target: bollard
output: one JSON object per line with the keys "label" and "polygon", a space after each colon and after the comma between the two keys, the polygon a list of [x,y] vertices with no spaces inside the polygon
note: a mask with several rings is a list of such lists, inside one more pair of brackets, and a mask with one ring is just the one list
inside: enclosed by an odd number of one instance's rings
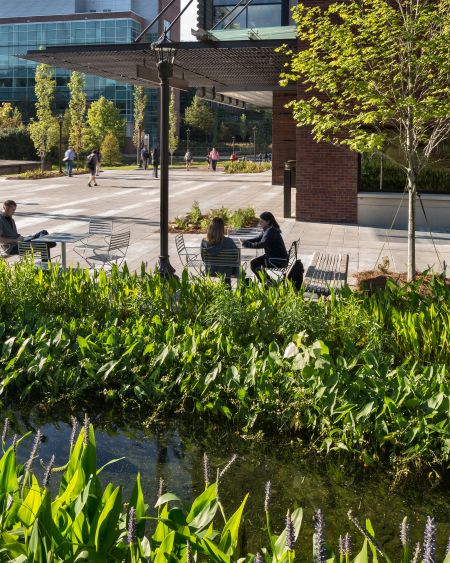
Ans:
{"label": "bollard", "polygon": [[291,218],[291,191],[292,187],[295,187],[296,177],[296,160],[289,160],[285,163],[284,170],[284,199],[283,214],[284,218]]}

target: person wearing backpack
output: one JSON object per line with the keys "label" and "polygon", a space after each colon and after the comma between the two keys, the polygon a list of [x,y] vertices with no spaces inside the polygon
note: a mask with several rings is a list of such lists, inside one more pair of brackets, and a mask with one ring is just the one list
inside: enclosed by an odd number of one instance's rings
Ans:
{"label": "person wearing backpack", "polygon": [[192,162],[192,154],[189,149],[188,149],[185,154],[184,158],[186,165],[186,170],[190,170]]}
{"label": "person wearing backpack", "polygon": [[96,185],[97,187],[96,178],[96,170],[98,162],[97,153],[96,149],[92,149],[86,160],[86,165],[89,171],[90,177],[88,184],[89,187],[92,187],[92,181],[95,187]]}

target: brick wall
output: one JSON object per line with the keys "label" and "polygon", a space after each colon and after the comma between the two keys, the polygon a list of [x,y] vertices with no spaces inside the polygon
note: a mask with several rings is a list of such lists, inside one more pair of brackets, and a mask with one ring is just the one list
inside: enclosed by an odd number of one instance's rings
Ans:
{"label": "brick wall", "polygon": [[292,111],[285,108],[283,106],[296,97],[294,92],[283,91],[281,92],[273,92],[273,106],[272,139],[273,150],[272,159],[272,184],[283,184],[284,164],[288,160],[296,160],[296,126],[292,116]]}
{"label": "brick wall", "polygon": [[303,127],[297,129],[296,219],[303,221],[343,223],[357,223],[358,155],[343,147],[339,147],[326,143],[318,143],[313,139],[309,128]]}

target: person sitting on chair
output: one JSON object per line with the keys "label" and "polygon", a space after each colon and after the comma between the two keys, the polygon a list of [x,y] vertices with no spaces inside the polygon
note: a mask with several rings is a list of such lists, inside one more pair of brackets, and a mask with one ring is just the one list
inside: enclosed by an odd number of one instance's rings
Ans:
{"label": "person sitting on chair", "polygon": [[266,211],[260,214],[260,225],[263,230],[261,234],[254,238],[246,240],[241,240],[241,245],[245,248],[264,249],[264,255],[254,258],[250,263],[251,270],[255,274],[266,269],[275,268],[281,268],[287,266],[288,254],[281,234],[281,230],[274,216],[271,212]]}
{"label": "person sitting on chair", "polygon": [[[30,241],[38,239],[42,236],[48,235],[48,231],[44,230],[38,232],[38,233],[24,237],[18,233],[16,225],[13,216],[16,210],[17,206],[16,202],[12,200],[6,200],[3,204],[3,211],[0,215],[0,243],[2,246],[5,253],[9,255],[15,255],[19,253],[18,244],[21,241]],[[48,242],[46,246],[50,249],[56,246],[56,242]]]}
{"label": "person sitting on chair", "polygon": [[239,274],[240,263],[238,261],[238,249],[233,239],[225,236],[225,226],[222,218],[214,217],[208,228],[206,237],[201,244],[201,253],[203,261],[208,257],[212,257],[216,256],[223,250],[236,250],[236,265],[220,264],[214,264],[213,261],[208,261],[207,272],[210,276],[225,275],[225,282],[231,286],[230,276],[235,276]]}

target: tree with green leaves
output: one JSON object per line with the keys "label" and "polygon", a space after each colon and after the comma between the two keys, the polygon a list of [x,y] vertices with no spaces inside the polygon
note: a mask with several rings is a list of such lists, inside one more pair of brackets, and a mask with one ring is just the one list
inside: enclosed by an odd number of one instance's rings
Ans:
{"label": "tree with green leaves", "polygon": [[77,170],[79,167],[80,154],[84,147],[84,136],[86,111],[85,80],[84,75],[78,72],[73,71],[68,85],[70,93],[70,99],[68,108],[69,112],[69,141],[77,157]]}
{"label": "tree with green leaves", "polygon": [[121,158],[119,146],[119,143],[116,136],[113,132],[108,131],[106,134],[101,147],[102,160],[105,164],[110,165],[118,164],[120,162]]}
{"label": "tree with green leaves", "polygon": [[204,132],[207,138],[212,134],[214,126],[214,117],[213,113],[207,104],[205,100],[197,96],[194,96],[192,104],[186,108],[184,116],[184,121],[187,126]]}
{"label": "tree with green leaves", "polygon": [[120,117],[119,111],[116,107],[113,102],[102,96],[97,100],[92,103],[87,113],[87,128],[84,135],[84,146],[89,149],[101,147],[107,133],[110,132],[115,136],[120,146],[123,142],[125,134],[125,122]]}
{"label": "tree with green leaves", "polygon": [[133,141],[136,148],[137,166],[139,166],[140,160],[140,152],[143,142],[142,138],[144,121],[147,102],[147,96],[145,95],[143,86],[134,86],[133,91],[133,106],[134,124]]}
{"label": "tree with green leaves", "polygon": [[9,102],[4,103],[0,104],[0,128],[5,129],[19,129],[23,128],[23,122],[21,113],[19,109],[15,107]]}
{"label": "tree with green leaves", "polygon": [[28,127],[30,135],[41,161],[41,172],[44,172],[45,158],[49,151],[57,144],[59,136],[59,128],[57,119],[52,115],[52,107],[55,94],[56,82],[54,78],[54,72],[52,68],[45,64],[41,64],[36,67],[35,80],[36,110],[36,118],[31,120]]}
{"label": "tree with green leaves", "polygon": [[175,99],[174,90],[172,87],[171,91],[171,95],[169,107],[169,152],[171,156],[171,166],[173,163],[173,153],[177,150],[179,143],[179,138],[177,134],[178,124],[178,120],[177,115],[175,109]]}
{"label": "tree with green leaves", "polygon": [[[408,280],[415,277],[415,223],[416,179],[450,133],[450,0],[350,0],[329,5],[326,9],[318,7],[308,8],[301,3],[292,10],[302,48],[297,52],[287,50],[291,58],[290,67],[282,76],[282,85],[291,80],[300,81],[306,95],[290,104],[295,118],[299,125],[310,126],[315,139],[345,146],[360,153],[384,152],[385,157],[391,158],[404,171],[409,195],[408,248]],[[395,151],[385,151],[390,147],[396,147]]]}

